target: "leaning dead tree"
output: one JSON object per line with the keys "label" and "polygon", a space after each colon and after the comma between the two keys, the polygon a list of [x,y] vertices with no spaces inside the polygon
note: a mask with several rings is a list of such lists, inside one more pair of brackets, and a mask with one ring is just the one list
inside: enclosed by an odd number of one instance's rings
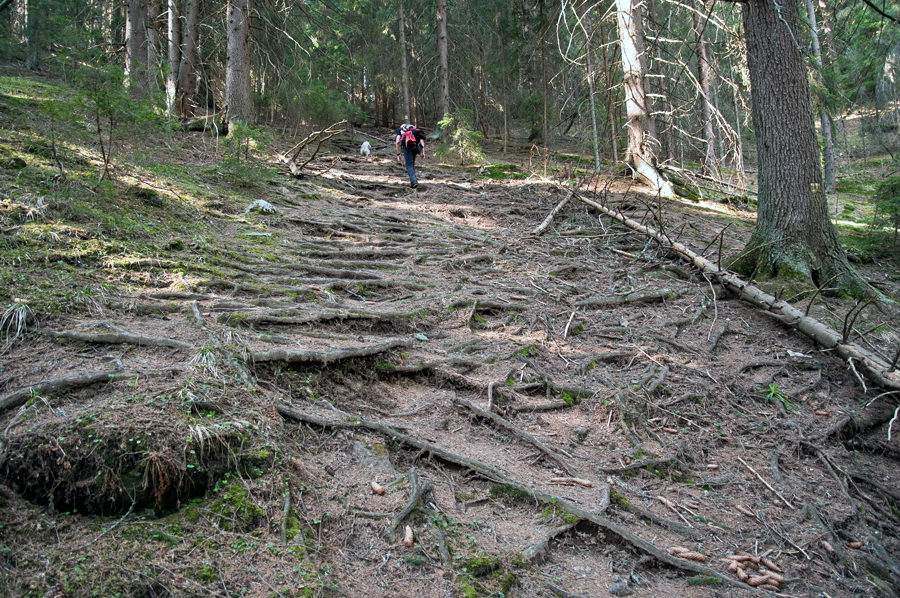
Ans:
{"label": "leaning dead tree", "polygon": [[[305,138],[285,153],[277,155],[278,161],[287,165],[291,172],[292,176],[299,179],[304,177],[303,169],[316,158],[323,144],[339,134],[345,132],[344,126],[347,121],[343,120],[324,129],[312,132]],[[311,148],[306,158],[301,163],[301,157],[308,148]]]}
{"label": "leaning dead tree", "polygon": [[841,334],[780,298],[775,297],[691,250],[683,244],[672,240],[664,233],[642,224],[604,205],[573,192],[571,196],[636,231],[653,238],[663,247],[679,255],[706,275],[736,294],[742,299],[764,310],[778,321],[801,332],[825,348],[833,351],[848,363],[849,367],[859,376],[861,371],[873,384],[892,392],[900,392],[900,372],[896,359],[890,363],[875,353],[849,341],[846,334]]}

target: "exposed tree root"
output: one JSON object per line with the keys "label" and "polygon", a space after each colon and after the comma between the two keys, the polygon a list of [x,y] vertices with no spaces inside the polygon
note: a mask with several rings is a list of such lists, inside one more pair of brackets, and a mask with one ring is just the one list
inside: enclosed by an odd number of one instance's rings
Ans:
{"label": "exposed tree root", "polygon": [[576,517],[589,521],[598,527],[662,562],[676,568],[720,579],[726,585],[747,590],[754,589],[742,583],[698,563],[670,555],[649,542],[633,534],[623,527],[606,518],[578,507],[564,498],[548,494],[511,479],[487,465],[459,455],[380,423],[370,421],[333,409],[343,417],[342,422],[300,412],[285,405],[275,404],[276,410],[285,418],[323,428],[340,429],[362,429],[377,432],[393,440],[419,449],[443,460],[470,469],[490,480],[507,485],[530,496],[540,504],[550,504]]}
{"label": "exposed tree root", "polygon": [[559,536],[567,532],[576,526],[578,522],[561,525],[551,530],[538,540],[521,551],[521,558],[528,563],[538,563],[545,559],[548,555],[550,542]]}
{"label": "exposed tree root", "polygon": [[59,378],[49,380],[17,390],[0,398],[0,411],[24,404],[32,397],[81,388],[95,384],[125,379],[133,379],[139,376],[135,373],[125,373],[114,371],[108,372],[97,372],[85,375]]}
{"label": "exposed tree root", "polygon": [[888,400],[888,397],[883,397],[856,413],[842,418],[824,430],[820,435],[819,439],[826,439],[833,435],[846,436],[862,432],[884,424],[890,421],[894,415],[897,407],[895,402]]}
{"label": "exposed tree root", "polygon": [[600,468],[600,471],[610,474],[619,474],[635,470],[644,468],[664,465],[667,466],[675,460],[672,458],[665,458],[663,459],[649,459],[633,462],[625,466],[613,468]]}
{"label": "exposed tree root", "polygon": [[264,324],[299,325],[336,320],[396,321],[404,321],[417,319],[427,312],[423,310],[405,312],[395,311],[374,312],[355,310],[323,310],[310,313],[289,309],[285,310],[273,310],[261,312],[227,312],[220,315],[218,319],[235,324],[249,324],[253,325]]}
{"label": "exposed tree root", "polygon": [[453,402],[469,409],[480,417],[488,419],[501,428],[512,433],[518,438],[532,445],[545,455],[555,462],[569,475],[576,478],[582,478],[583,476],[574,466],[570,464],[566,458],[555,449],[545,444],[527,432],[518,427],[496,414],[482,409],[466,399],[456,397]]}
{"label": "exposed tree root", "polygon": [[429,485],[426,481],[420,485],[418,476],[414,468],[409,471],[410,490],[409,499],[404,507],[393,519],[390,525],[390,529],[391,533],[395,532],[405,519],[416,507],[421,501],[424,494],[429,489]]}
{"label": "exposed tree root", "polygon": [[207,336],[211,343],[225,358],[230,365],[238,375],[245,386],[250,387],[254,386],[254,377],[244,362],[235,357],[231,351],[227,350],[221,341],[206,325],[202,314],[200,311],[198,302],[196,300],[192,302],[191,307],[195,325],[199,327]]}
{"label": "exposed tree root", "polygon": [[131,344],[141,346],[170,347],[174,348],[189,349],[193,348],[192,344],[181,340],[128,333],[85,333],[74,331],[65,331],[53,332],[44,332],[48,336],[59,339],[75,340],[87,343],[110,344]]}
{"label": "exposed tree root", "polygon": [[638,291],[623,295],[599,297],[592,297],[577,301],[575,305],[581,307],[607,307],[625,304],[643,303],[668,300],[677,297],[680,291],[664,288],[665,289]]}
{"label": "exposed tree root", "polygon": [[403,339],[392,339],[381,343],[324,351],[301,350],[297,351],[278,350],[250,352],[249,359],[252,363],[274,362],[297,363],[313,363],[326,364],[346,359],[373,356],[395,349],[405,347],[411,344],[409,340]]}

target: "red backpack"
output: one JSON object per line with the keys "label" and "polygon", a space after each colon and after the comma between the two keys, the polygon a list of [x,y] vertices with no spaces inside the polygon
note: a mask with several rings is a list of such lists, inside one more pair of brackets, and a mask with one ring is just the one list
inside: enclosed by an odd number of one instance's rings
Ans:
{"label": "red backpack", "polygon": [[411,126],[402,132],[400,137],[401,145],[417,153],[419,149],[418,139],[416,134],[419,130]]}

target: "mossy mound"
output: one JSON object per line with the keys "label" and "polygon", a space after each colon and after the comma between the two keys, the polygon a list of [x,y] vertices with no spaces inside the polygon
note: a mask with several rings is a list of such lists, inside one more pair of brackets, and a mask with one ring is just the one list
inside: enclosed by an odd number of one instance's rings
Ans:
{"label": "mossy mound", "polygon": [[111,515],[152,507],[159,513],[172,512],[180,503],[203,495],[229,474],[257,473],[271,464],[271,459],[257,459],[259,451],[248,453],[245,446],[247,423],[215,417],[199,417],[185,413],[151,414],[144,405],[134,405],[89,409],[77,417],[40,422],[8,439],[7,458],[0,466],[0,480],[28,500],[42,505],[51,504],[59,511],[86,514]]}

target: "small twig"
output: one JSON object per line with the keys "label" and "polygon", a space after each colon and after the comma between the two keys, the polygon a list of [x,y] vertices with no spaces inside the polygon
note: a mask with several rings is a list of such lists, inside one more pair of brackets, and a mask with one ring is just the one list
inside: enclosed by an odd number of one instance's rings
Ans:
{"label": "small twig", "polygon": [[888,425],[887,439],[889,443],[891,441],[892,433],[892,427],[894,423],[898,418],[898,414],[900,414],[900,406],[895,411],[893,416]]}
{"label": "small twig", "polygon": [[284,598],[284,595],[280,592],[267,581],[259,572],[254,569],[248,569],[251,571],[267,586],[276,594],[281,598]]}
{"label": "small twig", "polygon": [[848,311],[845,317],[842,333],[843,342],[845,343],[849,342],[850,336],[853,330],[853,326],[856,320],[865,308],[874,301],[870,300],[863,303],[859,303]]}
{"label": "small twig", "polygon": [[126,519],[132,512],[135,505],[135,501],[133,501],[129,508],[127,512],[118,520],[114,524],[108,528],[98,536],[81,547],[81,548],[85,548],[97,542],[98,541],[114,529]]}
{"label": "small twig", "polygon": [[576,312],[574,310],[570,315],[570,316],[564,330],[563,335],[562,335],[564,339],[566,338],[571,324],[574,318]]}
{"label": "small twig", "polygon": [[280,524],[280,539],[282,544],[287,544],[287,519],[288,519],[291,506],[291,494],[289,489],[286,490],[283,506],[283,513]]}
{"label": "small twig", "polygon": [[863,390],[864,394],[868,392],[866,385],[863,379],[857,371],[854,365],[852,358],[848,358],[847,361],[849,367],[861,385]]}
{"label": "small twig", "polygon": [[754,469],[748,464],[740,457],[737,459],[751,472],[771,491],[783,501],[788,507],[792,509],[797,509],[776,490]]}

